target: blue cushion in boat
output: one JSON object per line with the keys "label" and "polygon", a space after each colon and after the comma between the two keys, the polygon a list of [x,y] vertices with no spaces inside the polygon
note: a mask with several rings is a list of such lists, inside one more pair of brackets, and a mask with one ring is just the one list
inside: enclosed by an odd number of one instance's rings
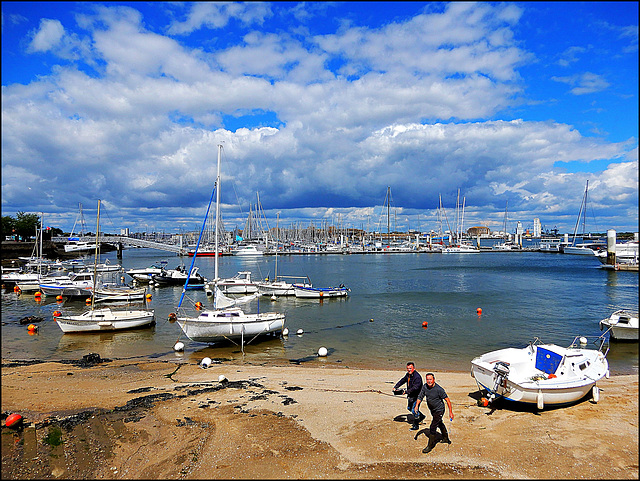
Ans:
{"label": "blue cushion in boat", "polygon": [[536,362],[535,367],[539,370],[544,372],[548,374],[554,374],[562,360],[562,355],[556,353],[544,348],[538,347],[536,355]]}

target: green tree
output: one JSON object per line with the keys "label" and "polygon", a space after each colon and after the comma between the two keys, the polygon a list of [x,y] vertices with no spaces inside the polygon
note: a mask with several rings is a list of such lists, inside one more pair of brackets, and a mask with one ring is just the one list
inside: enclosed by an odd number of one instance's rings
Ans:
{"label": "green tree", "polygon": [[15,225],[15,233],[23,239],[27,239],[32,236],[35,236],[37,231],[40,227],[40,218],[37,214],[31,213],[18,212],[16,216]]}
{"label": "green tree", "polygon": [[16,222],[14,218],[10,216],[2,216],[1,221],[0,227],[0,231],[1,239],[4,240],[6,236],[11,236],[15,234],[14,229],[15,231],[15,222]]}

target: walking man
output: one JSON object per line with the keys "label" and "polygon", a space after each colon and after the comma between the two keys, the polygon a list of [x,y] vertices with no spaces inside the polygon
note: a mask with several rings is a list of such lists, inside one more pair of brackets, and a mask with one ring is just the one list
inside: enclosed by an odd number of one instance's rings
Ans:
{"label": "walking man", "polygon": [[408,403],[407,408],[413,415],[413,424],[411,430],[419,430],[419,424],[425,417],[419,410],[416,403],[420,392],[423,387],[423,383],[421,375],[417,371],[413,362],[407,362],[407,374],[400,380],[396,384],[393,389],[394,393],[403,392],[398,388],[402,385],[406,383],[407,387],[405,391]]}
{"label": "walking man", "polygon": [[453,420],[454,416],[450,400],[443,388],[435,382],[435,377],[433,373],[428,373],[425,377],[425,382],[418,396],[415,409],[418,412],[421,401],[426,398],[427,405],[432,415],[432,420],[428,436],[429,440],[427,447],[423,448],[423,453],[428,453],[434,448],[437,443],[437,429],[439,428],[442,434],[442,442],[451,444],[446,427],[442,419],[445,412],[444,400],[448,407],[450,420]]}

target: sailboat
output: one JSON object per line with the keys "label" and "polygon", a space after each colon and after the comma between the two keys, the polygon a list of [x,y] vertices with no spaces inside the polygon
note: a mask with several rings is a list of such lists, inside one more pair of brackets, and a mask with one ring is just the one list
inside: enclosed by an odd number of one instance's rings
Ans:
{"label": "sailboat", "polygon": [[[79,203],[79,215],[74,223],[70,237],[69,236],[68,241],[64,246],[65,252],[73,252],[86,253],[92,250],[97,246],[89,242],[81,241],[80,237],[84,236],[84,230],[85,226],[84,217],[82,209],[82,205],[83,204]],[[79,237],[74,237],[73,233],[77,223],[80,219],[80,232]]]}
{"label": "sailboat", "polygon": [[[584,237],[586,233],[586,214],[587,206],[588,186],[589,182],[587,179],[585,190],[573,234],[572,244],[564,246],[563,251],[566,254],[570,254],[587,255],[591,256],[595,255],[598,248],[603,248],[607,246],[602,242],[584,243]],[[579,244],[576,244],[576,236],[581,217],[582,219],[582,236],[583,242]]]}
{"label": "sailboat", "polygon": [[279,243],[278,239],[279,225],[279,212],[277,215],[276,235],[275,266],[275,273],[273,281],[267,280],[258,283],[259,292],[263,295],[270,296],[295,296],[295,285],[282,279],[296,279],[299,283],[302,279],[302,285],[306,287],[311,287],[311,282],[307,276],[280,276],[280,280],[278,274],[278,257]]}
{"label": "sailboat", "polygon": [[[91,296],[91,306],[89,310],[79,315],[62,315],[54,318],[57,324],[64,333],[89,332],[100,332],[134,328],[151,325],[155,322],[153,310],[113,310],[110,308],[95,309],[95,296]],[[96,272],[98,259],[100,204],[100,200],[98,200],[98,207],[96,237],[93,280],[93,290],[95,293],[97,273]]]}
{"label": "sailboat", "polygon": [[[196,317],[176,315],[176,321],[186,336],[193,341],[211,343],[240,340],[242,346],[259,336],[279,334],[283,329],[285,321],[285,315],[277,312],[267,312],[252,314],[247,314],[241,309],[235,306],[235,300],[222,295],[219,289],[215,285],[214,308],[202,310]],[[214,285],[219,279],[218,235],[220,206],[220,169],[222,146],[218,144],[217,175],[214,189],[216,193],[215,253],[214,258]],[[187,289],[188,281],[187,279],[176,311],[179,312]],[[192,268],[197,256],[197,252],[204,229],[204,222],[196,248],[196,252],[192,260]],[[206,221],[213,199],[213,192],[205,216]]]}

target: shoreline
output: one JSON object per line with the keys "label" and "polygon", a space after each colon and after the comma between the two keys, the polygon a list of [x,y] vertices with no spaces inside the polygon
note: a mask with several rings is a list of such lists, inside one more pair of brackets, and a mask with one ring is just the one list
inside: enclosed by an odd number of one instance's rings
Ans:
{"label": "shoreline", "polygon": [[[430,454],[422,454],[430,419],[429,411],[418,432],[409,431],[405,397],[391,395],[392,386],[404,375],[402,370],[365,369],[332,365],[263,365],[221,361],[204,370],[189,359],[160,360],[135,358],[110,360],[96,364],[2,360],[2,417],[17,411],[26,419],[24,429],[18,432],[2,427],[2,478],[33,479],[43,477],[87,478],[248,478],[252,479],[317,478],[464,478],[496,477],[549,479],[606,478],[638,479],[638,376],[614,375],[597,383],[603,393],[597,405],[589,398],[569,407],[538,412],[502,407],[493,410],[476,406],[477,384],[467,371],[436,371],[436,379],[452,399],[455,421],[444,420],[454,444],[438,444]],[[54,446],[50,441],[57,432],[62,443]],[[228,381],[217,381],[222,374]]]}

